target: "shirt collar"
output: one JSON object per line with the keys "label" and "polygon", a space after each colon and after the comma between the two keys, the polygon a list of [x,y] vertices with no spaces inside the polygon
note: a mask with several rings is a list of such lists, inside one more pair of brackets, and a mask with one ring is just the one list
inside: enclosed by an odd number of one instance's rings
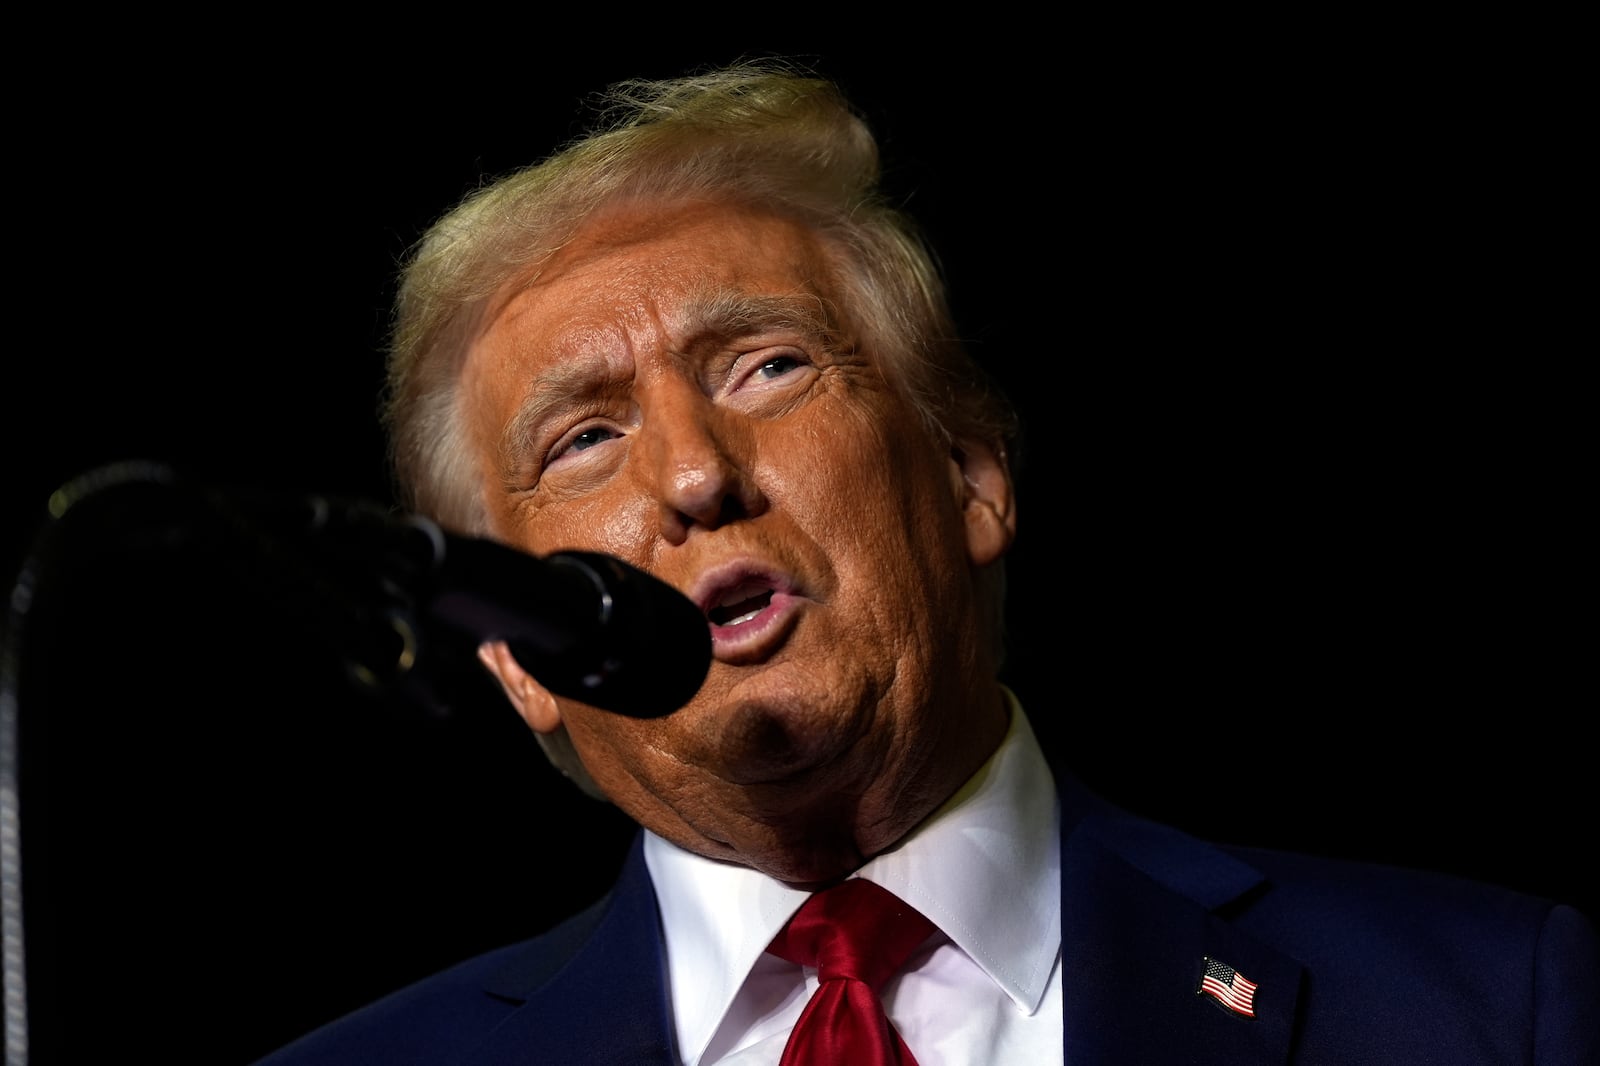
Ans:
{"label": "shirt collar", "polygon": [[[1038,1009],[1061,944],[1058,810],[1053,777],[1017,698],[1007,689],[1011,712],[1009,729],[999,748],[967,784],[895,848],[872,859],[857,872],[900,895],[934,922],[1026,1013]],[[660,902],[673,1007],[685,1061],[696,1062],[770,941],[809,895],[744,867],[722,863],[688,852],[646,831],[645,856]]]}

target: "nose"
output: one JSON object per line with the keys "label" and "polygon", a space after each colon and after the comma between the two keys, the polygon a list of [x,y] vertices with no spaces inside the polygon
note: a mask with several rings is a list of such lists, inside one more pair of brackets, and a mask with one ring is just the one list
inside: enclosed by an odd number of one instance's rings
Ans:
{"label": "nose", "polygon": [[753,477],[749,462],[753,452],[747,426],[740,424],[740,416],[723,408],[691,386],[663,389],[644,412],[636,474],[658,503],[661,536],[672,545],[684,544],[693,528],[714,529],[727,523],[754,516],[765,509],[766,502]]}

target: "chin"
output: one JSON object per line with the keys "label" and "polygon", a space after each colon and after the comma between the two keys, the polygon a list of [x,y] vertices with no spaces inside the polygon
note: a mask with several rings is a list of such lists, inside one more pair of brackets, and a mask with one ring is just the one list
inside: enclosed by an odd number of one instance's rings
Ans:
{"label": "chin", "polygon": [[723,768],[722,777],[735,784],[761,784],[810,777],[845,760],[863,740],[885,730],[876,690],[860,678],[821,673],[791,665],[774,664],[741,679],[703,707],[694,709],[696,744],[709,761]]}

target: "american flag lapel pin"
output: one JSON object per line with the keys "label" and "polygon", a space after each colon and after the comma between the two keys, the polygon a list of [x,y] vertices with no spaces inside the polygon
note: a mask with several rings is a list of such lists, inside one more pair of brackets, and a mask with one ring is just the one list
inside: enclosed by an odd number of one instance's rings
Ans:
{"label": "american flag lapel pin", "polygon": [[1255,1017],[1253,998],[1257,985],[1229,966],[1206,955],[1203,959],[1204,966],[1197,994],[1209,995],[1230,1012],[1249,1017]]}

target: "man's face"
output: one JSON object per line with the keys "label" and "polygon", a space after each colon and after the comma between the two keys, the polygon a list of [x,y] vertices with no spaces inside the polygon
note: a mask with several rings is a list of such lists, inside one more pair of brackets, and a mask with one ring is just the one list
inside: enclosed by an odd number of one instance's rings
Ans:
{"label": "man's face", "polygon": [[503,652],[496,672],[524,716],[541,732],[564,726],[594,779],[634,819],[684,847],[800,882],[837,876],[897,839],[957,787],[991,751],[1005,726],[973,575],[1010,544],[1010,499],[989,501],[999,466],[988,449],[941,444],[865,350],[837,295],[824,243],[796,222],[748,209],[701,204],[660,211],[615,211],[587,224],[536,279],[504,302],[468,352],[463,395],[494,536],[537,555],[579,549],[610,553],[667,581],[702,607],[712,628],[714,660],[703,688],[687,706],[661,719],[636,720],[551,695],[520,676]]}

